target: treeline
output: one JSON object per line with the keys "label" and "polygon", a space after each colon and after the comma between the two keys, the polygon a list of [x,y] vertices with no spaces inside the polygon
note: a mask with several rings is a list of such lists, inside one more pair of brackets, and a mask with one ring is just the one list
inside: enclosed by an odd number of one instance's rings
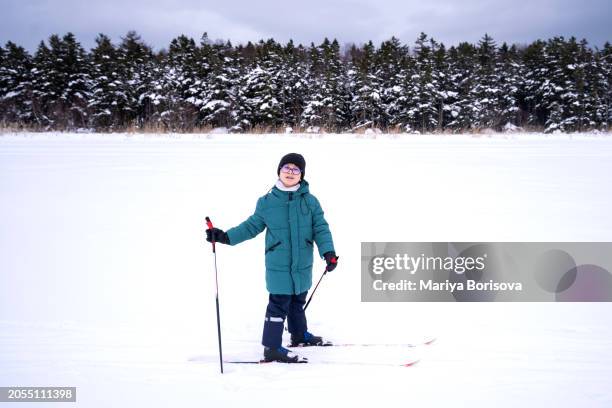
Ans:
{"label": "treeline", "polygon": [[20,46],[10,41],[0,48],[0,121],[6,126],[28,129],[57,130],[92,129],[98,131],[153,129],[161,131],[193,131],[221,127],[237,132],[281,130],[285,127],[343,132],[370,127],[388,131],[417,132],[495,130],[516,126],[542,130],[567,132],[593,130],[607,131],[611,121],[612,48],[608,42],[600,49],[590,47],[586,40],[558,37],[521,46],[495,43],[487,34],[476,44],[465,42],[449,48],[422,33],[411,48],[394,37],[376,47],[372,42],[340,48],[338,41],[325,39],[320,45],[295,45],[292,40],[283,45],[273,39],[233,46],[229,41],[210,41],[205,32],[198,44],[184,34],[172,40],[168,48],[155,52],[132,30],[115,45],[107,35],[99,34],[94,48],[87,52],[71,33],[41,41],[33,56]]}

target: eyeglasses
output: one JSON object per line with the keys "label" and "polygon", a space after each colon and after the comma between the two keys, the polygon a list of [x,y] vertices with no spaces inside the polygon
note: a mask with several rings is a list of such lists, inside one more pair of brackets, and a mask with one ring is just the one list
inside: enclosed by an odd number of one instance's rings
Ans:
{"label": "eyeglasses", "polygon": [[302,174],[300,168],[296,167],[289,167],[288,165],[284,165],[281,169],[282,172],[286,173],[290,173],[296,175]]}

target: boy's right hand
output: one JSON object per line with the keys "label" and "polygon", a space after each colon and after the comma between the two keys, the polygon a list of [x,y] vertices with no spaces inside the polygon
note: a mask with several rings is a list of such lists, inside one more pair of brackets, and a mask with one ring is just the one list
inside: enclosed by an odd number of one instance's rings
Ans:
{"label": "boy's right hand", "polygon": [[216,228],[211,228],[213,229],[206,229],[206,240],[209,242],[213,242],[213,238],[215,242],[216,242],[224,244],[230,244],[229,239],[227,235],[227,233],[220,229]]}
{"label": "boy's right hand", "polygon": [[334,251],[330,251],[324,254],[324,256],[325,260],[327,264],[326,271],[329,272],[333,271],[336,268],[338,259]]}

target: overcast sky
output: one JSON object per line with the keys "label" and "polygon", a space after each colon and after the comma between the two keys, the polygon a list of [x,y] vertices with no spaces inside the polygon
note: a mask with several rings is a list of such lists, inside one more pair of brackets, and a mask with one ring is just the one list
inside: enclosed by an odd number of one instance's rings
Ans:
{"label": "overcast sky", "polygon": [[411,46],[421,30],[448,46],[463,41],[476,42],[487,32],[500,44],[504,42],[524,44],[537,39],[546,39],[559,35],[586,38],[592,45],[599,46],[612,39],[612,0],[353,0],[274,1],[270,0],[98,0],[0,0],[0,42],[3,46],[9,39],[33,52],[39,42],[54,33],[62,35],[72,31],[85,48],[91,48],[98,33],[106,33],[117,43],[130,30],[136,30],[153,49],[167,48],[171,39],[183,33],[198,41],[205,30],[211,39],[229,39],[234,43],[273,38],[284,43],[290,39],[302,44],[319,43],[326,37],[339,39],[340,44],[357,43],[373,40],[376,45],[394,35]]}

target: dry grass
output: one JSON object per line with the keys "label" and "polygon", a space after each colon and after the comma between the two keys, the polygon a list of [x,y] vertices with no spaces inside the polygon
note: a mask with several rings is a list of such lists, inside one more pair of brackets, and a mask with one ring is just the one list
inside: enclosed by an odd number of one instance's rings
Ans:
{"label": "dry grass", "polygon": [[[148,123],[142,126],[132,124],[123,128],[107,129],[58,129],[37,125],[27,125],[15,123],[0,122],[0,133],[41,132],[47,132],[51,131],[62,132],[120,133],[139,134],[182,134],[186,133],[193,134],[208,134],[217,129],[210,125],[179,128],[172,128],[162,123]],[[288,127],[293,130],[289,133],[302,134],[310,133],[314,135],[328,133],[339,133],[363,135],[377,128],[370,126],[361,127],[352,131],[348,130],[328,129],[321,126],[318,133],[308,132],[309,127],[283,125],[271,126],[257,125],[240,133],[249,134],[285,134]],[[427,134],[449,135],[458,134],[469,134],[477,136],[501,133],[493,129],[488,128],[464,129],[437,129],[427,132]],[[375,131],[374,135],[381,134],[398,135],[407,133],[399,124],[385,128],[381,128]],[[528,125],[522,127],[521,132],[530,133],[542,133],[545,129],[540,126],[532,126]],[[589,132],[585,128],[584,132]]]}

